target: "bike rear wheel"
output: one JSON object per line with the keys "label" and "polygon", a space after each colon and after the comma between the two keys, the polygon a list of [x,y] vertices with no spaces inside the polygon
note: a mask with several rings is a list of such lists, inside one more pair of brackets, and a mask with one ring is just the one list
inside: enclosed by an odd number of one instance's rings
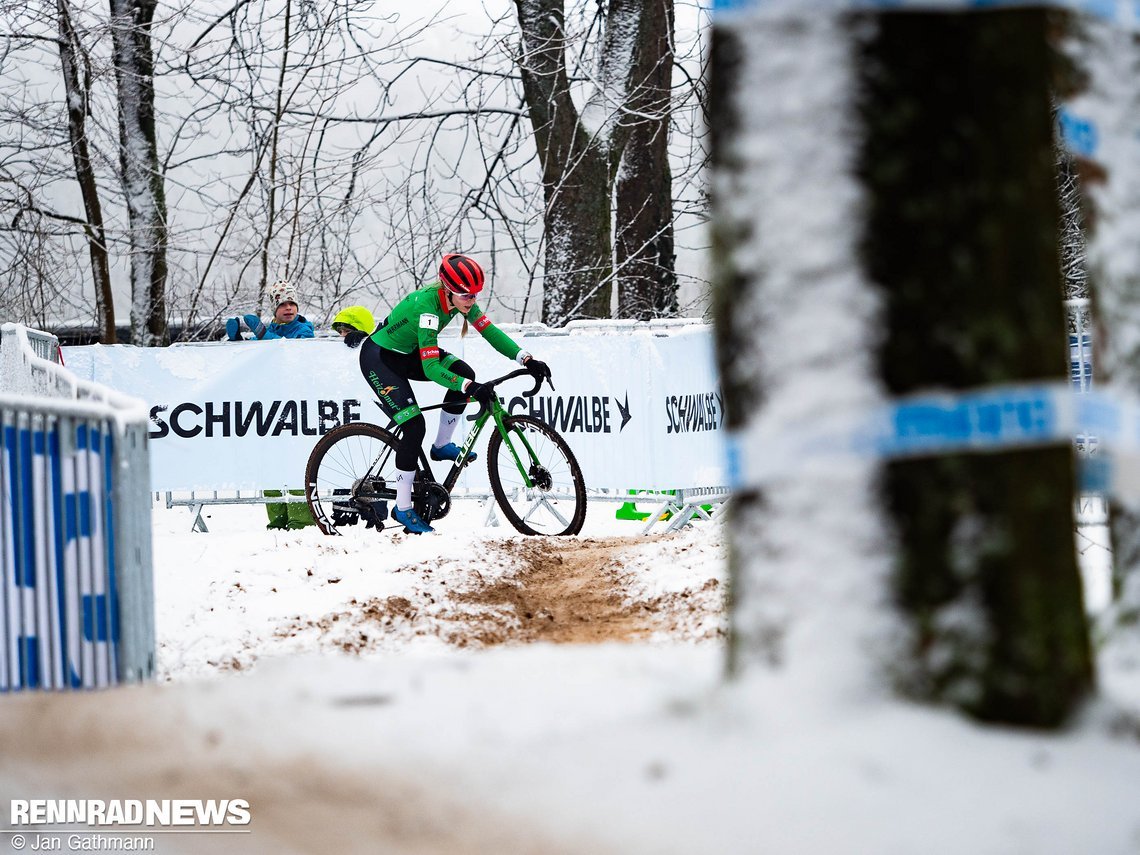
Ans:
{"label": "bike rear wheel", "polygon": [[580,533],[585,520],[587,502],[585,484],[578,462],[564,439],[550,425],[528,416],[515,416],[504,418],[508,442],[497,430],[490,438],[487,449],[488,471],[492,491],[506,518],[517,531],[530,535],[571,535]]}
{"label": "bike rear wheel", "polygon": [[396,437],[374,424],[354,423],[336,428],[320,439],[310,454],[306,469],[306,500],[314,518],[324,535],[340,534],[337,528],[362,522],[380,522],[394,503]]}

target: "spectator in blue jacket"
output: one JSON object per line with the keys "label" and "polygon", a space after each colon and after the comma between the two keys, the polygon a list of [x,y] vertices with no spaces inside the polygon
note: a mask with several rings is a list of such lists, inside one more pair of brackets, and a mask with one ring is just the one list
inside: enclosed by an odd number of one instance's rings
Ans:
{"label": "spectator in blue jacket", "polygon": [[[274,316],[272,321],[266,326],[256,314],[246,314],[242,319],[256,340],[284,338],[314,338],[314,328],[312,323],[299,314],[299,306],[293,286],[287,280],[279,280],[268,288],[269,303],[274,306]],[[240,321],[237,317],[228,319],[225,326],[228,340],[239,341],[243,339],[240,329]]]}

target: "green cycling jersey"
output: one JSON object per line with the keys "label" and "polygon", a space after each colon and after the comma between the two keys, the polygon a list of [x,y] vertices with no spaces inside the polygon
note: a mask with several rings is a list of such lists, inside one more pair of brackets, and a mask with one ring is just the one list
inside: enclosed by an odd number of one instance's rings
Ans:
{"label": "green cycling jersey", "polygon": [[[416,290],[400,301],[392,310],[383,326],[371,335],[371,339],[380,347],[408,355],[418,350],[425,376],[449,389],[461,390],[466,379],[448,370],[441,362],[438,335],[459,312],[455,307],[449,308],[442,285],[437,282]],[[466,318],[494,349],[509,359],[517,360],[522,350],[507,334],[494,326],[478,305],[473,304]]]}

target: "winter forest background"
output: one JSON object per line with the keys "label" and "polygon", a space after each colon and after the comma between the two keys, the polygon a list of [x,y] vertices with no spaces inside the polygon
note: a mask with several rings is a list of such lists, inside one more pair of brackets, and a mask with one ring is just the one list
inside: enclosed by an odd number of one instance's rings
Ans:
{"label": "winter forest background", "polygon": [[39,327],[88,326],[106,343],[130,322],[130,341],[147,344],[214,335],[224,317],[263,306],[265,286],[282,277],[297,283],[304,315],[322,324],[340,307],[359,302],[381,313],[411,288],[431,278],[440,253],[459,250],[477,255],[491,274],[486,306],[500,320],[541,320],[555,326],[580,317],[647,318],[704,312],[707,291],[699,250],[706,246],[702,83],[707,12],[694,2],[596,3],[536,0],[400,4],[355,0],[330,4],[300,0],[158,3],[153,0],[6,2],[0,3],[0,315]]}
{"label": "winter forest background", "polygon": [[[765,463],[780,458],[777,442],[824,422],[855,424],[868,412],[930,389],[951,395],[1002,386],[1067,382],[1065,296],[1083,296],[1087,272],[1096,306],[1097,383],[1133,394],[1140,385],[1137,141],[1140,53],[1132,32],[1044,7],[828,15],[813,9],[751,15],[766,4],[726,3],[708,39],[707,10],[677,2],[521,0],[393,13],[376,3],[250,2],[160,6],[152,0],[110,0],[107,7],[58,0],[54,5],[2,3],[6,33],[0,61],[0,306],[5,317],[53,330],[62,321],[94,322],[107,343],[126,314],[134,344],[165,344],[175,321],[192,336],[215,335],[220,319],[263,303],[266,285],[281,276],[297,283],[305,314],[320,324],[349,302],[382,311],[432,273],[441,251],[464,250],[486,261],[492,279],[485,305],[503,320],[639,319],[704,312],[711,301],[728,425],[742,454]],[[772,478],[735,487],[730,535],[731,668],[811,658],[817,638],[849,638],[851,680],[888,662],[891,691],[1004,724],[1059,728],[1095,690],[1097,644],[1120,644],[1133,664],[1140,603],[1140,530],[1134,506],[1112,508],[1114,610],[1095,628],[1085,612],[1073,539],[1077,475],[1070,437],[978,455],[949,449],[909,458],[826,461],[788,453]],[[1102,129],[1101,149],[1059,155],[1058,105]],[[819,620],[799,622],[772,604],[784,585],[801,583]],[[706,183],[713,224],[705,236]]]}

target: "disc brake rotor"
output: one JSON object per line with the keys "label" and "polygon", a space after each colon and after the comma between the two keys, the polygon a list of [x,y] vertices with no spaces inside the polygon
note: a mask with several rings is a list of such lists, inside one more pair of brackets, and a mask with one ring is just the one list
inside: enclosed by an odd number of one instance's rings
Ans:
{"label": "disc brake rotor", "polygon": [[548,469],[538,464],[534,464],[530,468],[528,475],[537,488],[544,491],[550,491],[552,487],[552,477]]}

